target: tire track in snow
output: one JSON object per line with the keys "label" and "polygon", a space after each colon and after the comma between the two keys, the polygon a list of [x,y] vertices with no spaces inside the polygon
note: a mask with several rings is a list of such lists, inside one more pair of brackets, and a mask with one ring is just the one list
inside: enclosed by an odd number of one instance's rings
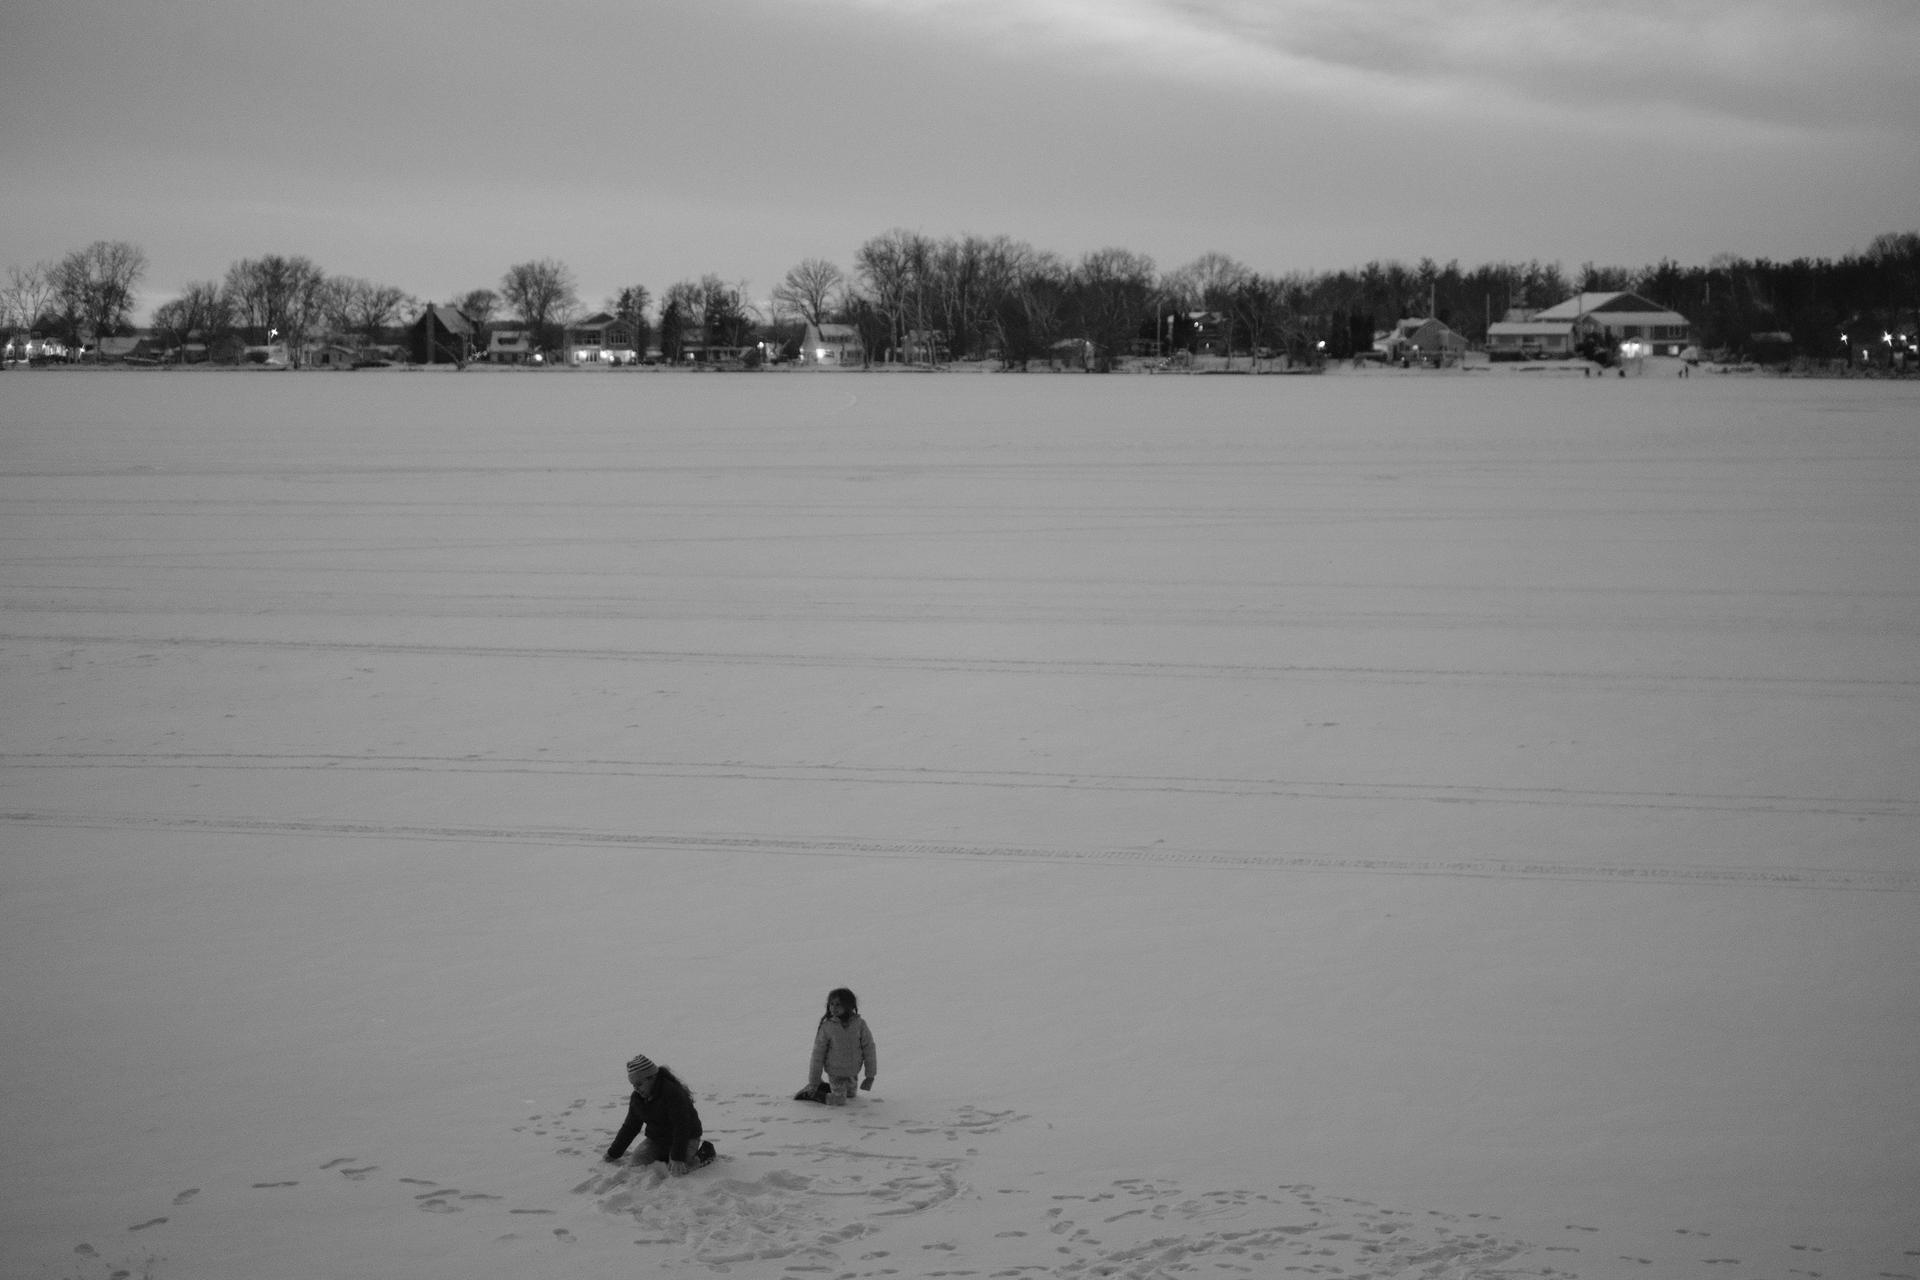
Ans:
{"label": "tire track in snow", "polygon": [[360,840],[628,848],[636,851],[960,861],[1017,861],[1110,866],[1167,866],[1506,879],[1545,879],[1705,885],[1737,885],[1900,893],[1920,892],[1920,873],[1796,866],[1757,867],[1550,862],[1508,858],[1408,859],[1176,849],[1167,847],[1074,849],[1051,847],[750,835],[607,832],[573,828],[270,820],[230,816],[194,816],[154,813],[0,812],[0,824],[54,828],[198,831],[210,834],[297,836]]}
{"label": "tire track in snow", "polygon": [[1512,787],[1431,783],[1393,783],[1196,775],[1146,775],[1024,770],[967,770],[804,763],[606,759],[557,760],[541,757],[286,753],[146,752],[0,753],[0,769],[150,769],[465,774],[725,780],[769,782],[1208,795],[1327,800],[1806,814],[1852,817],[1920,817],[1920,800],[1872,797],[1629,791],[1562,787]]}
{"label": "tire track in snow", "polygon": [[1748,689],[1803,696],[1893,698],[1920,695],[1920,679],[1562,670],[1515,670],[1311,664],[1272,664],[1083,659],[1003,659],[932,655],[627,649],[205,636],[145,636],[15,632],[0,633],[0,644],[134,647],[144,649],[245,649],[411,657],[596,662],[662,666],[780,667],[804,669],[892,670],[1011,676],[1289,681],[1305,679],[1327,679],[1376,684],[1575,685],[1618,691],[1669,692],[1677,688]]}

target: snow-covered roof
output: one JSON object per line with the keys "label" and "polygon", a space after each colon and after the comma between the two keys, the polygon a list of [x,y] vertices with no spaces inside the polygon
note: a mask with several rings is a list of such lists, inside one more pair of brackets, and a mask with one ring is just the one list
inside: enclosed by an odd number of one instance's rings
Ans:
{"label": "snow-covered roof", "polygon": [[1582,293],[1537,313],[1536,321],[1570,321],[1586,315],[1604,314],[1610,322],[1652,324],[1687,324],[1684,317],[1634,293],[1621,291]]}

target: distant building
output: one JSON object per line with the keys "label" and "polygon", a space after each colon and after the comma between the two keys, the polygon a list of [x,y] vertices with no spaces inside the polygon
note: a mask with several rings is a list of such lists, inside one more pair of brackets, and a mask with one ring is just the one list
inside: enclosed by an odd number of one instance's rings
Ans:
{"label": "distant building", "polygon": [[1437,366],[1455,364],[1463,358],[1469,345],[1466,339],[1436,318],[1404,318],[1374,344],[1390,361],[1428,364]]}
{"label": "distant building", "polygon": [[855,326],[840,324],[814,324],[808,323],[801,344],[799,358],[801,364],[811,366],[857,366],[865,363],[864,347]]}
{"label": "distant building", "polygon": [[409,359],[415,364],[464,364],[474,358],[473,325],[464,313],[453,307],[441,304],[432,304],[425,308],[420,317],[409,329]]}
{"label": "distant building", "polygon": [[483,354],[487,363],[507,365],[525,364],[532,360],[533,348],[529,334],[524,330],[509,330],[493,330]]}
{"label": "distant building", "polygon": [[306,361],[308,368],[328,370],[352,370],[360,358],[356,350],[344,344],[332,341],[307,348]]}
{"label": "distant building", "polygon": [[568,364],[590,364],[595,363],[628,364],[637,362],[633,330],[630,324],[606,312],[599,312],[568,327],[566,331],[566,359]]}
{"label": "distant building", "polygon": [[1536,313],[1517,313],[1489,327],[1488,349],[1495,359],[1569,355],[1590,342],[1598,342],[1628,355],[1678,355],[1694,341],[1689,320],[1632,292],[1586,292]]}
{"label": "distant building", "polygon": [[1510,312],[1507,319],[1488,326],[1487,351],[1493,360],[1507,360],[1568,357],[1572,351],[1572,324],[1567,322],[1537,321],[1531,312]]}

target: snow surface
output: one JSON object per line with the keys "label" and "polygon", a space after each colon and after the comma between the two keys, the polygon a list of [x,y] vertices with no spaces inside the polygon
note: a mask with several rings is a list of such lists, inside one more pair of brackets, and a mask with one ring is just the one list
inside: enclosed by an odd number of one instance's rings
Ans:
{"label": "snow surface", "polygon": [[[10,372],[0,378],[0,1046],[0,1272],[20,1277],[1143,1276],[1913,1277],[1920,1267],[1920,389],[1907,385],[1668,377],[1594,381],[1509,374],[1246,379],[394,372],[364,375]],[[600,1163],[640,1050],[690,1081],[723,1161],[684,1179]],[[875,1094],[842,1111],[793,1102],[826,990],[855,988],[883,1057]]]}

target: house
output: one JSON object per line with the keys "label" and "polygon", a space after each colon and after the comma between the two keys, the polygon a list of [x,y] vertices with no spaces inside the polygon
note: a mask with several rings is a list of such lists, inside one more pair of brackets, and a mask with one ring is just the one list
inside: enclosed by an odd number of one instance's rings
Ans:
{"label": "house", "polygon": [[1231,357],[1235,337],[1233,319],[1229,314],[1218,311],[1198,311],[1188,314],[1193,334],[1191,350],[1194,355]]}
{"label": "house", "polygon": [[1572,324],[1572,345],[1577,349],[1586,340],[1596,340],[1630,355],[1657,355],[1676,356],[1693,342],[1691,326],[1684,316],[1662,307],[1637,294],[1624,292],[1583,293],[1538,313],[1534,322],[1566,322]]}
{"label": "house", "polygon": [[531,362],[534,352],[530,336],[526,330],[495,330],[490,335],[481,357],[488,363],[507,365],[525,364]]}
{"label": "house", "polygon": [[565,336],[567,364],[608,363],[618,365],[638,362],[632,325],[606,312],[599,312],[568,327]]}
{"label": "house", "polygon": [[470,320],[456,308],[441,304],[433,304],[426,307],[408,332],[409,359],[415,364],[466,364],[473,356],[473,326]]}
{"label": "house", "polygon": [[1403,318],[1374,344],[1393,362],[1427,364],[1437,366],[1456,364],[1463,359],[1468,347],[1468,341],[1436,318]]}
{"label": "house", "polygon": [[1514,310],[1510,312],[1505,320],[1491,324],[1488,329],[1487,348],[1490,359],[1497,362],[1528,359],[1565,358],[1573,353],[1573,327],[1571,323],[1560,321],[1539,321],[1533,311]]}
{"label": "house", "polygon": [[306,354],[306,363],[309,368],[320,370],[352,370],[360,358],[357,351],[343,343],[327,341],[308,348]]}
{"label": "house", "polygon": [[865,364],[864,347],[856,328],[850,325],[826,323],[816,324],[808,323],[800,345],[799,362],[807,366],[856,366]]}
{"label": "house", "polygon": [[1092,368],[1098,348],[1091,340],[1080,338],[1070,338],[1054,342],[1048,349],[1049,366],[1056,369],[1087,370]]}

